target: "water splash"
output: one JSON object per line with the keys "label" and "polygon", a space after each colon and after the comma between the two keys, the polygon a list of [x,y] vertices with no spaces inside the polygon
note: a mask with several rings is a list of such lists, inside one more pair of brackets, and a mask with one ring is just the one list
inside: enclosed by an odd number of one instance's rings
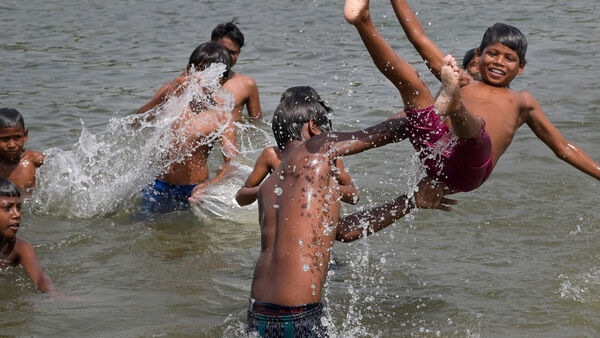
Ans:
{"label": "water splash", "polygon": [[[220,88],[219,78],[224,69],[224,65],[214,64],[203,71],[190,74],[190,80],[179,96],[173,96],[163,105],[143,114],[111,118],[105,129],[98,131],[89,130],[82,120],[80,136],[71,149],[65,150],[54,148],[45,150],[45,164],[38,170],[36,187],[30,203],[33,212],[81,218],[88,218],[113,213],[119,208],[134,208],[134,198],[144,186],[151,182],[173,162],[179,160],[188,155],[190,150],[174,154],[172,145],[177,143],[181,136],[172,127],[181,115],[193,102],[207,109],[224,109],[230,112],[233,105],[231,95]],[[215,141],[222,129],[208,136],[209,142]],[[224,99],[218,104],[209,98],[209,94]]]}

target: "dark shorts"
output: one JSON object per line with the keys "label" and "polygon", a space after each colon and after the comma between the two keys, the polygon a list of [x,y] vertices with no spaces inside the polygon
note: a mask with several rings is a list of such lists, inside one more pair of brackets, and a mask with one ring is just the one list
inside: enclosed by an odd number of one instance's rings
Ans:
{"label": "dark shorts", "polygon": [[193,190],[196,185],[176,185],[167,183],[157,178],[154,183],[147,186],[142,192],[142,202],[141,209],[146,212],[168,212],[178,210],[183,210],[189,208],[189,204],[188,199],[191,195]]}
{"label": "dark shorts", "polygon": [[485,182],[489,177],[493,168],[492,157],[492,147],[490,138],[485,129],[485,123],[478,137],[467,139],[454,137],[432,106],[424,109],[405,111],[409,122],[408,126],[409,138],[414,148],[418,152],[427,174],[431,177],[443,182],[452,189],[466,192],[475,189]]}
{"label": "dark shorts", "polygon": [[261,337],[328,337],[327,330],[322,324],[321,319],[323,311],[323,307],[322,303],[315,303],[298,306],[282,306],[274,304],[250,300],[247,316],[247,333],[256,333]]}

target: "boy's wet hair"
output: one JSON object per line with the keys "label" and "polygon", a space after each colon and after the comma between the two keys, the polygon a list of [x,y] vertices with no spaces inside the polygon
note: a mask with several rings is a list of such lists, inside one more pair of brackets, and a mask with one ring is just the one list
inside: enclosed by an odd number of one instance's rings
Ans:
{"label": "boy's wet hair", "polygon": [[476,48],[474,48],[469,50],[465,53],[465,54],[462,61],[462,68],[465,69],[468,67],[470,62],[472,61],[476,54]]}
{"label": "boy's wet hair", "polygon": [[225,64],[226,70],[223,75],[226,79],[227,78],[232,65],[232,59],[228,50],[217,42],[207,42],[199,45],[192,53],[189,58],[187,69],[195,68],[197,71],[201,71],[207,68],[214,63],[220,63]]}
{"label": "boy's wet hair", "polygon": [[23,117],[16,109],[8,108],[0,108],[0,128],[7,128],[20,127],[25,129],[24,121]]}
{"label": "boy's wet hair", "polygon": [[278,147],[283,150],[288,143],[293,140],[301,140],[301,130],[303,125],[313,119],[318,127],[325,131],[331,130],[331,122],[330,117],[332,110],[321,98],[317,91],[313,88],[309,86],[298,86],[289,88],[282,94],[281,101],[275,111],[272,121],[272,128]]}
{"label": "boy's wet hair", "polygon": [[16,185],[10,180],[4,177],[0,177],[0,197],[20,197],[20,191]]}
{"label": "boy's wet hair", "polygon": [[527,40],[523,33],[517,28],[507,24],[497,23],[487,29],[482,39],[482,41],[479,50],[482,54],[485,48],[495,43],[500,43],[515,51],[519,57],[519,61],[520,65],[525,65],[526,61],[525,56],[527,48]]}
{"label": "boy's wet hair", "polygon": [[244,45],[244,36],[237,26],[237,21],[234,17],[230,22],[218,24],[213,30],[211,34],[211,41],[216,42],[225,36],[237,44],[242,48]]}

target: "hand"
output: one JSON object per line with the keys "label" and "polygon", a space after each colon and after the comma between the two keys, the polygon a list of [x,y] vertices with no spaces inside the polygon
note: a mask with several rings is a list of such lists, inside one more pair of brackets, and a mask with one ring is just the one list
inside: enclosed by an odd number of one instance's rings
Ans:
{"label": "hand", "polygon": [[455,200],[446,198],[443,196],[451,191],[442,183],[436,181],[429,177],[426,177],[419,183],[418,188],[414,195],[416,208],[433,209],[439,209],[445,211],[449,211],[453,210],[447,205],[455,205],[459,203]]}
{"label": "hand", "polygon": [[199,184],[195,187],[194,188],[191,195],[188,199],[189,204],[198,204],[202,203],[202,200],[204,196],[204,192],[206,188],[207,184],[203,183]]}

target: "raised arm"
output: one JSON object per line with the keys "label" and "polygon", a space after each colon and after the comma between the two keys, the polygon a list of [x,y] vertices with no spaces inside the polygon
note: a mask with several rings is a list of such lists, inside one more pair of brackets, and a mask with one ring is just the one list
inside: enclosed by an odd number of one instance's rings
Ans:
{"label": "raised arm", "polygon": [[[329,132],[322,134],[326,139],[324,141],[322,137],[313,137],[307,141],[307,147],[322,147],[324,142],[329,149],[328,153],[332,161],[341,156],[349,155],[357,153],[373,148],[385,145],[389,143],[398,142],[406,138],[407,136],[406,124],[407,122],[405,118],[391,118],[381,123],[358,131],[350,132]],[[314,151],[320,150],[315,148]]]}
{"label": "raised arm", "polygon": [[419,208],[438,209],[446,211],[452,210],[446,204],[457,204],[455,200],[449,199],[444,197],[445,190],[443,184],[437,183],[432,183],[431,179],[427,178],[421,181],[417,190],[414,196],[414,202],[405,195],[399,197],[392,201],[377,207],[347,216],[339,220],[336,233],[336,240],[344,242],[350,242],[372,234],[384,229],[407,214],[416,207]]}
{"label": "raised arm", "polygon": [[432,73],[439,80],[442,66],[445,55],[431,39],[426,34],[422,26],[414,13],[408,5],[405,0],[390,0],[397,18],[410,42],[421,56]]}
{"label": "raised arm", "polygon": [[538,138],[544,142],[555,154],[557,157],[583,172],[600,181],[600,165],[596,162],[586,153],[576,145],[565,138],[560,132],[546,117],[536,99],[528,92],[521,93],[527,105],[531,108],[527,117],[526,122]]}

